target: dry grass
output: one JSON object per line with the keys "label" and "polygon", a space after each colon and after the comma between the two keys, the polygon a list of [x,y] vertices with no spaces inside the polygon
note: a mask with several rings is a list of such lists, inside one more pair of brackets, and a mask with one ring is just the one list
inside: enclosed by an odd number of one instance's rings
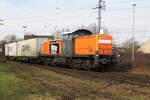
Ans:
{"label": "dry grass", "polygon": [[48,69],[41,68],[37,67],[34,65],[28,65],[15,63],[11,63],[9,64],[0,64],[0,97],[4,97],[0,99],[1,100],[148,100],[150,97],[150,87],[142,87],[137,85],[133,85],[125,83],[117,83],[111,84],[107,82],[102,80],[94,81],[92,80],[79,78],[67,75],[57,73]]}

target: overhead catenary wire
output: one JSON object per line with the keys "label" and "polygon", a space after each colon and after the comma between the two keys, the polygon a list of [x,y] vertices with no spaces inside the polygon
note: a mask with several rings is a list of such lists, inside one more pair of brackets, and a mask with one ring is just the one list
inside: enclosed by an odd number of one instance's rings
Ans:
{"label": "overhead catenary wire", "polygon": [[[6,23],[16,23],[16,21],[21,22],[26,21],[27,23],[30,22],[34,23],[38,23],[42,21],[51,21],[58,20],[62,18],[67,18],[65,19],[71,18],[75,16],[78,16],[84,13],[88,13],[93,14],[91,13],[95,14],[93,13],[97,14],[96,13],[95,11],[91,11],[89,8],[89,10],[85,12],[82,12],[80,11],[88,8],[75,8],[77,9],[73,9],[71,10],[79,12],[76,14],[75,15],[72,11],[72,14],[67,15],[57,14],[55,15],[60,17],[58,18],[53,17],[55,18],[52,17],[50,18],[51,17],[40,16],[42,17],[37,17],[33,16],[33,17],[24,18],[10,19],[6,19]],[[119,8],[121,9],[117,8],[119,9],[106,9],[106,13],[108,11],[112,11],[117,10],[115,11],[120,10],[125,10],[123,9],[131,10],[131,8]],[[143,8],[147,8],[145,7],[140,7]]]}
{"label": "overhead catenary wire", "polygon": [[[88,7],[83,8],[85,7],[81,8],[74,8],[69,10],[73,11],[72,13],[67,15],[59,14],[58,15],[59,17],[54,18],[56,17],[51,17],[51,18],[43,16],[39,17],[35,17],[35,16],[29,18],[25,18],[11,19],[6,20],[6,24],[9,23],[7,24],[13,23],[11,24],[16,23],[17,20],[19,23],[25,22],[34,24],[41,23],[41,22],[45,23],[45,21],[47,21],[52,22],[56,20],[60,20],[65,18],[67,19],[75,17],[73,16],[78,16],[84,13],[88,13],[93,14],[95,15],[96,13],[95,11],[91,11],[89,8],[89,11],[84,12],[80,10],[86,10],[87,8]],[[126,7],[128,8],[120,8],[106,9],[106,13],[108,11],[112,12],[110,11],[118,11],[127,10],[131,10],[133,9]],[[128,31],[116,33],[114,33],[119,31],[116,31],[112,30],[113,33],[111,34],[119,34],[126,33],[130,32],[131,33],[130,29],[126,30]],[[146,8],[148,7],[136,7],[136,9],[141,9]],[[135,31],[138,32],[144,32],[142,33],[146,32],[150,32],[146,30],[146,31],[141,30],[139,31]],[[76,12],[75,14],[73,13]]]}

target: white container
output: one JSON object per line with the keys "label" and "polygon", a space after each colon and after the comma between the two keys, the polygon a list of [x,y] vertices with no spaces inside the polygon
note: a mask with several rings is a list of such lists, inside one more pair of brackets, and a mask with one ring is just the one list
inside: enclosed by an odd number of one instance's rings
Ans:
{"label": "white container", "polygon": [[34,38],[32,39],[31,39],[20,41],[17,42],[17,52],[18,50],[17,55],[19,57],[35,57],[39,56],[40,52],[40,49],[43,42],[49,38]]}
{"label": "white container", "polygon": [[17,42],[12,42],[14,43],[9,43],[5,44],[5,56],[11,56],[16,57],[17,55],[17,49],[16,45],[17,47]]}

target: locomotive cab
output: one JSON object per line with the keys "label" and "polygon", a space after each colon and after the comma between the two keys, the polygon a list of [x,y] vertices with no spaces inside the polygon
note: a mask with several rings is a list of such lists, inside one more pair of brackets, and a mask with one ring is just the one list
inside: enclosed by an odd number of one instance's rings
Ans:
{"label": "locomotive cab", "polygon": [[63,33],[62,44],[62,54],[66,56],[73,56],[75,53],[74,54],[75,50],[74,51],[75,47],[74,49],[75,45],[75,42],[74,41],[75,37],[88,35],[92,35],[92,32],[89,31],[84,29],[82,29],[75,31],[71,32]]}

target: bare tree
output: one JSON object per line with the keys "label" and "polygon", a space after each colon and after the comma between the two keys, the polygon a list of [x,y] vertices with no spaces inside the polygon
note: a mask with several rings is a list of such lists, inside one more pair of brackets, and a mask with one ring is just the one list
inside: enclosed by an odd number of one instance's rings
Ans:
{"label": "bare tree", "polygon": [[98,30],[99,32],[98,27],[98,25],[96,24],[92,24],[88,26],[87,25],[87,30],[88,28],[91,32],[95,33],[99,33]]}
{"label": "bare tree", "polygon": [[6,42],[11,42],[16,41],[17,38],[16,35],[12,34],[11,35],[7,35],[3,40]]}
{"label": "bare tree", "polygon": [[[97,34],[96,33],[98,34],[99,33],[98,29],[98,25],[94,23],[92,24],[91,24],[87,26],[85,26],[83,25],[73,29],[73,30],[84,29],[90,30],[93,34]],[[72,30],[68,28],[64,28],[60,29],[56,27],[55,26],[54,32],[52,34],[55,38],[59,38],[62,37],[62,33],[65,32],[71,31]],[[108,28],[103,27],[102,29],[104,30],[104,33],[106,33],[110,34],[110,30],[109,32]]]}
{"label": "bare tree", "polygon": [[[123,47],[128,51],[131,51],[132,47],[132,39],[131,39],[127,40],[127,41],[123,43]],[[138,42],[136,41],[134,42],[135,48],[136,51],[140,46]]]}
{"label": "bare tree", "polygon": [[68,28],[65,28],[59,29],[56,27],[55,26],[54,32],[51,34],[55,37],[53,38],[61,38],[62,37],[62,33],[65,32],[72,31]]}
{"label": "bare tree", "polygon": [[[94,24],[91,24],[87,26],[81,26],[76,29],[86,29],[90,30],[93,34],[98,34],[99,32],[99,28],[97,24],[93,23]],[[104,31],[104,33],[108,33],[109,34],[110,33],[108,29],[109,28],[103,27],[102,28]]]}

